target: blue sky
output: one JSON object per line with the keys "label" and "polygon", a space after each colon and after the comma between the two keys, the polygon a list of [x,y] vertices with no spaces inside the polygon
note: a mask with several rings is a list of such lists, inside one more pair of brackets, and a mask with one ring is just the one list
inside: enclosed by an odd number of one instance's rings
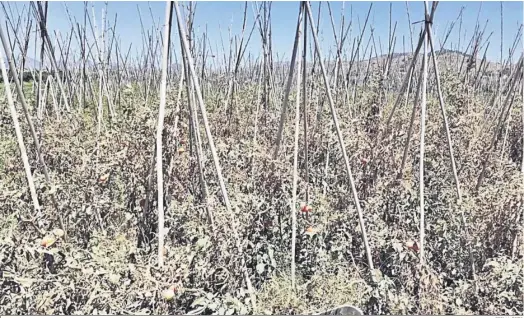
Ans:
{"label": "blue sky", "polygon": [[[499,61],[500,57],[500,2],[476,2],[444,1],[440,2],[435,17],[434,28],[437,39],[443,40],[446,26],[456,19],[462,7],[464,7],[462,29],[466,39],[462,41],[464,48],[473,32],[480,5],[482,9],[479,18],[481,26],[489,19],[486,31],[486,36],[493,32],[487,59]],[[118,14],[116,31],[121,41],[121,46],[125,49],[133,42],[133,54],[143,45],[138,10],[140,8],[145,29],[150,28],[154,20],[157,25],[164,23],[165,1],[141,2],[128,2],[108,2],[108,19],[114,22],[114,15]],[[214,52],[217,44],[221,54],[220,34],[221,32],[228,51],[228,28],[231,27],[232,34],[240,34],[244,2],[198,1],[195,19],[196,34],[203,34],[207,23],[208,33]],[[299,3],[292,1],[279,1],[272,4],[272,19],[274,52],[289,58],[292,48]],[[71,28],[64,6],[66,5],[73,16],[81,23],[83,19],[83,2],[53,2],[49,2],[49,19],[48,27],[50,31],[59,30],[64,34]],[[390,2],[374,2],[366,34],[369,34],[369,25],[374,27],[377,47],[381,39],[383,53],[387,53]],[[519,2],[503,2],[504,10],[504,55],[506,55],[517,33],[518,27],[522,24],[523,4]],[[394,1],[392,13],[393,24],[397,21],[397,37],[396,52],[403,52],[402,37],[405,36],[406,50],[410,51],[408,20],[406,12],[406,1]],[[359,33],[359,20],[362,28],[370,3],[348,1],[343,5],[347,24],[353,12],[353,25],[352,38]],[[328,12],[327,4],[323,2],[320,27],[323,53],[325,56],[334,43]],[[412,23],[423,19],[424,5],[419,1],[412,1],[408,3]],[[257,57],[260,53],[261,44],[258,31],[256,28],[247,51]],[[334,16],[335,24],[339,25],[343,2],[330,2]],[[97,18],[97,24],[100,25],[102,9],[106,3],[101,2],[89,2],[89,13],[93,5]],[[451,42],[455,46],[458,42],[458,22],[445,48],[450,48]],[[248,3],[248,32],[254,19],[253,3]],[[319,2],[311,2],[315,17],[318,11]],[[27,2],[16,3],[20,11]],[[347,42],[345,48],[349,50],[353,40]],[[518,44],[517,53],[522,52],[522,45]],[[417,24],[415,34],[417,34],[421,24]],[[178,47],[180,42],[174,41],[174,45]],[[367,43],[366,35],[363,45]]]}

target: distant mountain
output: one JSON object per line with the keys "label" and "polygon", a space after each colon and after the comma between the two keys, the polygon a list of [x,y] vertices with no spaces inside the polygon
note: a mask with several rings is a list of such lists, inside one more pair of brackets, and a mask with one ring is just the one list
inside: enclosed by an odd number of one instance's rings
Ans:
{"label": "distant mountain", "polygon": [[457,50],[447,49],[443,49],[435,52],[438,54],[455,54],[464,56],[469,57],[469,54],[462,52],[461,52]]}
{"label": "distant mountain", "polygon": [[[447,49],[441,49],[443,50],[439,50],[435,51],[436,54],[440,56],[441,55],[456,55],[468,58],[472,55],[455,50]],[[400,52],[396,53],[392,53],[393,59],[401,58],[404,57],[411,58],[412,54],[411,52],[405,52],[401,53]],[[376,57],[372,57],[371,59],[372,61],[377,59],[381,60],[387,58],[388,56],[387,54],[383,54]],[[366,59],[362,61],[368,61],[368,59]],[[424,53],[418,53],[421,55]]]}
{"label": "distant mountain", "polygon": [[[40,62],[30,57],[26,57],[25,64],[25,69],[36,69],[40,68]],[[5,65],[8,70],[9,68],[9,64],[7,60],[5,59],[5,55],[4,58],[4,65]],[[17,60],[16,62],[17,66],[21,61]]]}
{"label": "distant mountain", "polygon": [[41,62],[37,60],[30,57],[27,57],[25,63],[25,68],[28,69],[36,69],[40,68]]}

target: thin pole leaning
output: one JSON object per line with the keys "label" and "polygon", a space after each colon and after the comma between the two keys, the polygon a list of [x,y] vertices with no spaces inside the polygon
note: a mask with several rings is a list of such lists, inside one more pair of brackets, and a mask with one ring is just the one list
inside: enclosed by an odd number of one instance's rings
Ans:
{"label": "thin pole leaning", "polygon": [[[521,136],[522,140],[522,150],[521,169],[520,169],[522,181],[521,182],[521,189],[524,189],[524,78],[521,82],[521,95],[522,99],[521,112],[522,134]],[[524,229],[522,222],[524,211],[523,207],[524,205],[524,197],[521,201],[521,207],[522,211],[518,214],[516,222],[517,228],[521,231],[517,231],[513,240],[512,249],[512,260],[516,257],[517,248],[519,237],[519,233],[521,238],[524,233],[523,229]],[[524,50],[524,32],[523,32],[522,46]]]}
{"label": "thin pole leaning", "polygon": [[[23,109],[24,114],[29,126],[29,127],[39,162],[42,168],[46,182],[51,189],[56,189],[49,176],[48,170],[41,152],[41,145],[38,139],[33,122],[29,113],[29,108],[25,98],[16,68],[13,61],[9,56],[12,56],[10,48],[2,27],[0,22],[0,37],[5,53],[8,58],[9,70],[11,73],[13,81],[15,84],[17,94]],[[61,212],[56,199],[55,192],[51,192],[51,198],[52,202],[58,212],[60,225],[67,235],[67,233]]]}
{"label": "thin pole leaning", "polygon": [[164,199],[163,176],[162,151],[162,140],[166,100],[168,59],[170,40],[169,42],[172,17],[172,9],[173,3],[170,1],[166,1],[164,35],[163,44],[162,67],[160,93],[160,100],[158,122],[156,136],[156,160],[157,180],[158,196],[157,200],[158,210],[158,265],[161,269],[164,264]]}
{"label": "thin pole leaning", "polygon": [[[453,150],[451,136],[447,117],[445,109],[442,91],[440,83],[440,77],[434,49],[433,39],[432,34],[432,22],[431,20],[427,22],[427,34],[430,46],[433,64],[438,95],[441,112],[443,117],[447,140],[449,153],[450,154],[453,172],[456,188],[458,199],[461,200],[461,192],[460,187]],[[426,15],[427,13],[427,7],[426,9]],[[425,4],[427,6],[426,1]]]}
{"label": "thin pole leaning", "polygon": [[56,61],[53,47],[51,43],[47,29],[45,25],[42,21],[43,14],[42,3],[37,3],[38,9],[33,2],[32,4],[33,8],[36,16],[40,25],[41,30],[43,31],[44,39],[44,43],[47,44],[48,49],[47,51],[50,58],[51,63],[54,69],[57,74],[57,80],[67,111],[70,111],[69,101],[66,94],[62,81],[63,80],[60,75],[60,71],[57,65]]}
{"label": "thin pole leaning", "polygon": [[303,46],[302,77],[302,103],[303,123],[304,149],[305,171],[306,193],[305,199],[307,205],[309,203],[309,157],[308,134],[308,127],[307,104],[307,21],[307,17],[303,21]]}
{"label": "thin pole leaning", "polygon": [[308,1],[306,1],[305,6],[308,16],[310,24],[311,32],[312,33],[321,70],[323,77],[333,121],[343,156],[351,187],[352,192],[358,215],[360,227],[362,232],[362,237],[366,253],[368,265],[371,272],[374,268],[370,248],[365,227],[365,223],[356,188],[350,165],[349,158],[347,154],[342,134],[340,128],[329,84],[319,43],[318,38],[315,32],[315,26],[311,11],[310,5]]}
{"label": "thin pole leaning", "polygon": [[[396,101],[392,110],[388,117],[386,125],[385,130],[387,130],[389,126],[393,116],[399,104],[404,91],[408,84],[408,77],[411,71],[414,67],[422,45],[423,39],[426,33],[426,29],[424,28],[421,35],[420,34],[419,42],[415,51],[412,61],[404,79],[402,86]],[[429,20],[432,21],[434,14],[436,10],[436,6],[434,6],[429,16]],[[380,140],[377,138],[377,142]]]}
{"label": "thin pole leaning", "polygon": [[420,264],[423,265],[425,253],[424,245],[425,231],[425,216],[424,183],[424,161],[425,139],[426,104],[427,102],[427,56],[427,34],[425,31],[422,36],[424,53],[422,62],[423,66],[422,74],[421,101],[421,121],[420,144],[419,167],[419,200],[420,204],[419,208],[420,218],[419,232],[420,238]]}
{"label": "thin pole leaning", "polygon": [[[208,200],[209,196],[204,174],[203,153],[200,132],[197,114],[195,109],[194,92],[191,81],[187,81],[186,85],[187,99],[190,117],[191,125],[190,129],[192,129],[195,142],[195,147],[196,159],[198,164],[199,178],[205,210],[213,233],[216,233],[216,231],[213,214]],[[183,50],[182,49],[183,68],[183,72],[186,78],[190,78],[187,59]]]}
{"label": "thin pole leaning", "polygon": [[[295,264],[296,242],[297,220],[297,194],[298,172],[297,173],[298,165],[298,155],[299,133],[300,111],[300,107],[301,73],[300,75],[301,67],[301,59],[299,58],[296,63],[297,69],[296,95],[295,118],[294,149],[293,160],[293,183],[291,211],[292,227],[291,261],[291,269],[292,289],[291,293],[293,293],[296,287]],[[302,15],[303,9],[303,4],[301,3],[300,15]],[[298,35],[298,42],[300,42],[300,32]]]}
{"label": "thin pole leaning", "polygon": [[[300,33],[300,27],[303,14],[302,6],[301,4],[298,18],[293,48],[290,68],[284,94],[284,98],[281,113],[275,146],[272,159],[276,161],[280,147],[282,139],[283,131],[284,124],[286,116],[290,93],[293,77],[295,67],[295,63],[298,49]],[[297,71],[300,72],[300,70]]]}
{"label": "thin pole leaning", "polygon": [[194,66],[194,61],[190,52],[185,30],[183,25],[178,6],[178,1],[175,1],[174,6],[177,17],[177,22],[179,30],[179,34],[182,40],[183,48],[182,48],[186,53],[191,77],[194,84],[206,134],[211,152],[219,184],[226,208],[230,217],[232,231],[235,238],[236,246],[241,257],[241,269],[244,275],[247,287],[251,297],[252,306],[254,312],[256,309],[256,300],[253,288],[246,265],[245,256],[243,253],[242,247],[239,235],[236,229],[235,218],[231,205],[223,177],[219,160],[208,120],[207,113],[201,92],[201,88],[198,79]]}
{"label": "thin pole leaning", "polygon": [[11,91],[10,84],[7,72],[5,66],[2,50],[0,50],[0,64],[4,86],[9,107],[14,126],[15,131],[21,156],[29,187],[31,196],[36,213],[39,214],[41,210],[37,195],[33,177],[32,176],[28,158],[27,153],[19,123],[18,116],[14,103]]}

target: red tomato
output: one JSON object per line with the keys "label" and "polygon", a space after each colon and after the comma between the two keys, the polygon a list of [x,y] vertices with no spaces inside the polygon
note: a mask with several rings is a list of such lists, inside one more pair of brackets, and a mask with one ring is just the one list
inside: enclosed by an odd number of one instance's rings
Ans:
{"label": "red tomato", "polygon": [[311,212],[312,209],[311,206],[307,205],[308,204],[304,204],[302,205],[301,206],[301,212],[307,213]]}
{"label": "red tomato", "polygon": [[419,251],[419,247],[416,241],[409,241],[405,243],[407,248],[415,252],[418,252]]}

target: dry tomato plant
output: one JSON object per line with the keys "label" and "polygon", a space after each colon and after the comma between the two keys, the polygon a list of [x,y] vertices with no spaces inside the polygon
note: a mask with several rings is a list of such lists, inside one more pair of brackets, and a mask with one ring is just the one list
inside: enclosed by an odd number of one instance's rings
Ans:
{"label": "dry tomato plant", "polygon": [[[40,132],[44,138],[45,160],[55,181],[60,212],[67,223],[67,237],[59,225],[57,212],[50,202],[50,188],[42,187],[36,190],[44,208],[40,217],[34,218],[10,125],[2,125],[2,173],[1,309],[5,314],[93,314],[114,313],[172,314],[195,313],[242,314],[253,313],[240,268],[241,261],[231,234],[231,222],[235,223],[243,241],[246,264],[257,294],[257,313],[272,314],[310,313],[345,303],[352,303],[372,313],[391,314],[517,314],[522,312],[523,256],[512,259],[511,252],[522,195],[516,157],[496,161],[478,195],[473,190],[483,137],[472,141],[476,118],[467,114],[450,116],[450,121],[462,123],[453,133],[459,150],[457,157],[464,188],[464,199],[460,207],[455,204],[447,156],[438,150],[445,141],[438,121],[428,122],[425,184],[427,188],[427,265],[420,269],[418,263],[417,178],[413,176],[418,159],[414,157],[406,166],[406,177],[399,181],[393,173],[401,160],[400,141],[387,143],[374,150],[363,123],[342,115],[340,121],[353,124],[343,127],[363,207],[373,255],[375,280],[369,277],[359,228],[333,132],[327,129],[311,130],[309,184],[300,176],[298,197],[303,198],[308,187],[309,202],[297,207],[298,220],[296,245],[297,287],[294,297],[290,298],[289,253],[291,241],[290,195],[292,159],[290,145],[283,145],[281,161],[272,161],[270,155],[272,123],[278,120],[266,113],[267,125],[259,125],[256,145],[253,141],[254,128],[252,111],[240,112],[241,117],[225,137],[215,128],[216,145],[234,204],[235,220],[229,219],[224,209],[212,169],[205,170],[209,196],[208,206],[215,217],[214,231],[208,223],[196,172],[196,159],[188,145],[187,113],[181,112],[178,133],[168,124],[164,130],[165,145],[166,228],[165,265],[161,270],[156,265],[155,244],[157,244],[154,188],[146,211],[144,205],[152,154],[151,147],[155,113],[145,104],[124,115],[101,136],[98,156],[94,153],[96,133],[91,114],[80,111],[66,120],[47,119]],[[469,262],[457,209],[463,209],[468,216],[477,270],[476,287],[469,276]],[[256,97],[247,90],[237,104],[254,110]],[[364,91],[355,108],[365,110],[373,93]],[[404,135],[406,117],[398,116],[397,141]],[[210,113],[210,122],[228,122],[221,111]],[[367,166],[372,152],[380,162],[380,168]],[[467,101],[474,112],[481,102],[472,99]],[[171,123],[176,113],[167,113],[166,122]],[[34,151],[30,156],[32,166],[37,167]],[[35,180],[42,180],[42,173],[35,169]],[[451,95],[448,99],[450,110],[455,106]],[[429,116],[438,116],[437,111],[430,110]],[[522,254],[522,244],[518,242],[518,253]],[[134,104],[134,96],[125,103]],[[379,174],[370,185],[374,173]]]}
{"label": "dry tomato plant", "polygon": [[[205,60],[193,38],[184,33],[194,15],[195,7],[181,8],[168,2],[166,9],[174,24],[165,26],[181,44],[185,60],[172,74],[150,67],[118,70],[112,76],[102,61],[91,74],[79,67],[43,81],[35,76],[22,87],[14,80],[3,84],[6,91],[0,110],[0,312],[9,315],[70,314],[315,314],[346,303],[360,308],[367,314],[427,314],[523,315],[524,287],[522,131],[522,105],[522,59],[510,68],[500,93],[477,80],[486,69],[468,64],[467,54],[439,52],[440,78],[435,80],[433,66],[423,68],[422,57],[409,68],[413,55],[387,55],[354,63],[359,78],[335,76],[330,90],[323,75],[340,64],[324,66],[319,51],[307,65],[307,78],[300,81],[300,63],[293,80],[294,65],[269,61],[267,24],[271,7],[256,4],[262,19],[252,25],[261,31],[264,59],[242,63],[244,43],[229,55],[236,63],[226,72],[205,69]],[[302,1],[299,15],[313,24],[310,5]],[[45,24],[41,2],[28,17],[35,15]],[[456,68],[461,58],[468,67],[466,79]],[[412,81],[406,100],[402,78]],[[35,91],[40,85],[50,89],[43,98]],[[20,135],[12,113],[29,114],[18,118]],[[439,91],[444,102],[446,121],[440,108]],[[163,43],[158,33],[149,43]],[[453,174],[460,180],[460,199]],[[423,94],[414,92],[428,81]],[[20,150],[20,136],[24,136],[25,150]],[[319,39],[311,37],[313,52]],[[301,21],[299,17],[296,36],[299,40]],[[153,56],[155,48],[150,46],[146,54]],[[88,92],[82,105],[82,87]],[[421,121],[421,104],[427,116]],[[431,32],[429,19],[425,31]]]}

